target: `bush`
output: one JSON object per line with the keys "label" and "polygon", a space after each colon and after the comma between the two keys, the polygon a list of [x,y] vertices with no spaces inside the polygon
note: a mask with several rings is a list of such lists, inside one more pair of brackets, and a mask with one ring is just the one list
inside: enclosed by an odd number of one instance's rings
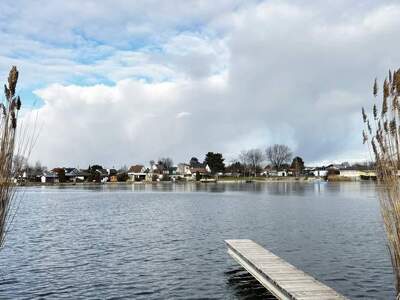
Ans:
{"label": "bush", "polygon": [[117,174],[117,181],[120,182],[126,182],[129,178],[128,174],[125,172],[123,173],[121,173]]}

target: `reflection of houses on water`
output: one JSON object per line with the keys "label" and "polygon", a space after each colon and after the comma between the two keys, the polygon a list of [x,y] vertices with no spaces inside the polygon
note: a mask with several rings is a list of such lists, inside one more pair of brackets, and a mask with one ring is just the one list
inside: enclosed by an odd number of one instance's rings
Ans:
{"label": "reflection of houses on water", "polygon": [[326,181],[318,180],[316,181],[314,181],[314,193],[316,194],[320,194],[325,193],[327,185],[327,183]]}
{"label": "reflection of houses on water", "polygon": [[351,169],[343,169],[339,170],[340,172],[340,176],[351,178],[355,180],[375,180],[376,178],[376,172],[373,170],[354,169],[350,168]]}

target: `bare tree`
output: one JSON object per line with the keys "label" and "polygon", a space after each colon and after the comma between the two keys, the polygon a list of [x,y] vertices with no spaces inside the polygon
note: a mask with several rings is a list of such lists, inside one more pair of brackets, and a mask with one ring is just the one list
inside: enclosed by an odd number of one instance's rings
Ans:
{"label": "bare tree", "polygon": [[28,166],[28,162],[27,158],[21,155],[16,154],[15,156],[14,154],[12,165],[13,165],[12,169],[12,173],[14,177],[18,177],[22,172],[23,171],[29,168]]}
{"label": "bare tree", "polygon": [[243,167],[243,175],[246,176],[246,172],[248,171],[248,159],[247,152],[246,150],[242,150],[240,154],[239,153],[239,157],[238,159],[242,165]]}
{"label": "bare tree", "polygon": [[239,160],[241,161],[242,165],[246,166],[247,169],[252,172],[254,176],[255,176],[257,172],[260,168],[261,163],[264,161],[264,157],[262,151],[259,149],[251,149],[246,151],[242,151],[240,155],[239,156]]}
{"label": "bare tree", "polygon": [[276,144],[272,146],[271,146],[266,149],[266,156],[267,158],[270,162],[272,166],[278,170],[280,170],[283,164],[288,163],[292,157],[292,153],[289,147],[285,145],[280,144]]}
{"label": "bare tree", "polygon": [[173,165],[173,160],[171,158],[167,157],[163,158],[161,158],[158,160],[158,164],[162,166],[166,170],[170,169]]}
{"label": "bare tree", "polygon": [[127,165],[123,165],[123,167],[122,165],[118,171],[118,173],[124,173],[128,171],[128,169]]}
{"label": "bare tree", "polygon": [[260,164],[264,161],[264,157],[261,149],[251,149],[247,151],[248,163],[254,175],[255,176],[257,172],[260,168]]}
{"label": "bare tree", "polygon": [[39,172],[38,173],[45,171],[47,169],[44,165],[43,167],[40,161],[36,161],[34,168],[35,172]]}
{"label": "bare tree", "polygon": [[155,161],[154,160],[150,160],[149,162],[150,166],[150,169],[153,169],[154,164],[155,166]]}

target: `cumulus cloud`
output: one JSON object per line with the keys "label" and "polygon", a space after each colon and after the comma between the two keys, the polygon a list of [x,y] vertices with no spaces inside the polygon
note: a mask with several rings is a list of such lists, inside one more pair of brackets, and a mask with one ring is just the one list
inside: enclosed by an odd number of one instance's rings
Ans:
{"label": "cumulus cloud", "polygon": [[[28,86],[40,86],[35,93],[45,104],[36,110],[44,124],[43,132],[32,158],[41,160],[50,166],[78,164],[82,167],[95,162],[111,166],[143,162],[163,156],[172,156],[176,162],[188,160],[193,156],[203,157],[207,151],[220,151],[233,159],[242,149],[266,146],[273,143],[285,143],[308,162],[336,161],[367,158],[361,139],[360,106],[370,106],[370,86],[375,76],[382,77],[400,61],[400,53],[394,50],[399,42],[394,38],[399,34],[400,7],[397,3],[340,1],[327,5],[325,1],[303,1],[295,2],[283,1],[220,1],[216,4],[204,1],[132,2],[84,2],[85,9],[77,8],[77,2],[71,1],[64,7],[71,19],[63,17],[54,5],[46,6],[34,21],[25,13],[7,24],[0,18],[0,25],[8,30],[0,31],[0,37],[15,32],[18,55],[13,55],[12,44],[6,44],[0,51],[0,68],[4,70],[11,62],[20,65]],[[15,16],[13,6],[2,3],[6,16]],[[60,21],[51,28],[50,14],[59,17]],[[154,17],[149,17],[144,12],[157,5]],[[32,8],[30,2],[19,1]]]}

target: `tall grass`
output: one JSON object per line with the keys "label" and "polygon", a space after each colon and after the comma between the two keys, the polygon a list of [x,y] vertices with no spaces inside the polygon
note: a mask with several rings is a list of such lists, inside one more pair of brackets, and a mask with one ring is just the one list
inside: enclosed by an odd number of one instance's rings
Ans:
{"label": "tall grass", "polygon": [[21,105],[21,100],[19,96],[16,96],[16,89],[19,72],[15,66],[10,69],[8,79],[8,83],[4,85],[4,97],[0,102],[0,250],[4,245],[5,239],[10,227],[14,214],[12,209],[16,191],[14,179],[19,172],[22,163],[15,157],[20,157],[30,151],[33,140],[29,136],[26,130],[21,131],[17,136],[17,127]]}
{"label": "tall grass", "polygon": [[389,71],[388,77],[383,81],[381,93],[376,79],[374,83],[373,88],[374,101],[370,117],[362,107],[362,116],[365,127],[363,134],[363,142],[368,144],[369,150],[375,161],[377,178],[379,183],[379,195],[381,211],[387,236],[388,246],[396,282],[395,283],[397,294],[396,299],[400,299],[400,186],[399,173],[400,165],[400,103],[400,69],[393,72]]}

